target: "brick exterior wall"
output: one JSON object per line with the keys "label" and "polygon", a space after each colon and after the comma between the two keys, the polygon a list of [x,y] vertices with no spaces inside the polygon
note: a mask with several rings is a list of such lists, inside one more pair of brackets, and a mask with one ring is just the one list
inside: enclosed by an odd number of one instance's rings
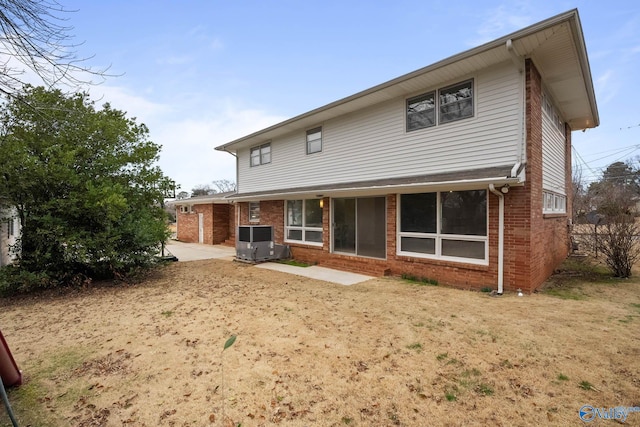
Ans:
{"label": "brick exterior wall", "polygon": [[[532,60],[526,60],[526,181],[523,187],[512,187],[504,197],[505,207],[504,230],[504,291],[520,289],[525,292],[534,292],[569,254],[570,244],[569,214],[571,210],[571,146],[570,129],[566,126],[566,168],[567,214],[543,215],[542,161],[542,79]],[[330,230],[331,198],[323,198],[323,246],[319,247],[289,243],[294,259],[343,270],[375,275],[397,275],[406,274],[433,279],[443,284],[466,289],[496,288],[498,280],[498,251],[499,197],[488,191],[488,203],[489,219],[488,230],[489,262],[488,266],[396,255],[397,217],[397,194],[386,195],[387,235],[386,260],[331,253]],[[260,225],[274,225],[276,243],[284,243],[284,200],[260,202]],[[248,203],[238,203],[241,225],[248,225]]]}
{"label": "brick exterior wall", "polygon": [[177,213],[177,239],[182,242],[195,243],[199,242],[199,213],[203,214],[203,244],[229,244],[229,239],[234,240],[235,228],[231,227],[233,219],[234,206],[227,204],[211,204],[203,204],[193,205],[192,212],[188,213],[181,213],[178,206]]}

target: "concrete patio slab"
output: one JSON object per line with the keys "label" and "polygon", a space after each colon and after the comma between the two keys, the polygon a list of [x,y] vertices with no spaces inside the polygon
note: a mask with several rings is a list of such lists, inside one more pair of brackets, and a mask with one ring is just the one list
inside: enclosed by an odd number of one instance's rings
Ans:
{"label": "concrete patio slab", "polygon": [[176,241],[168,241],[165,248],[173,255],[177,257],[179,261],[189,261],[209,259],[213,259],[228,258],[229,260],[233,260],[235,256],[235,248],[221,245],[210,245],[194,243],[187,243]]}
{"label": "concrete patio slab", "polygon": [[360,274],[347,272],[318,266],[301,267],[278,263],[270,262],[259,264],[255,267],[278,271],[333,283],[344,285],[351,285],[363,282],[374,278],[375,277]]}
{"label": "concrete patio slab", "polygon": [[[363,282],[371,279],[374,277],[365,275],[316,266],[300,267],[284,264],[272,262],[265,262],[267,263],[256,264],[255,267],[273,270],[296,275],[343,285],[351,285]],[[236,253],[235,248],[221,245],[212,245],[193,243],[187,243],[170,240],[165,246],[167,251],[178,258],[178,262],[211,259],[222,259],[233,261]]]}

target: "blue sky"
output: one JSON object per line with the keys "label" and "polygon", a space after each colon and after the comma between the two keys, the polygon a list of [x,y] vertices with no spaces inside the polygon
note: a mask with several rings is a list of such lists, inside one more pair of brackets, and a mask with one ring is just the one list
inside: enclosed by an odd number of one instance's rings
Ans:
{"label": "blue sky", "polygon": [[610,163],[640,155],[640,86],[635,78],[640,71],[640,4],[637,0],[585,1],[381,1],[313,0],[211,1],[119,0],[102,1],[60,0],[61,5],[76,11],[67,15],[76,42],[84,42],[78,49],[80,56],[94,56],[86,63],[97,68],[110,66],[110,73],[121,75],[89,89],[93,97],[124,111],[149,127],[152,140],[164,146],[159,166],[186,191],[218,179],[235,179],[235,160],[231,155],[214,151],[215,146],[415,70],[573,8],[578,8],[587,46],[601,121],[600,128],[573,133],[573,142],[586,179],[594,179]]}

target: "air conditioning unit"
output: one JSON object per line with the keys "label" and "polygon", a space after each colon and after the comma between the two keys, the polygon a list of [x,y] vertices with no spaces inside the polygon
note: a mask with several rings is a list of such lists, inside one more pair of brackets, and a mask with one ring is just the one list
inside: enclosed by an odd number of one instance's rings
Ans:
{"label": "air conditioning unit", "polygon": [[260,262],[275,259],[275,254],[273,236],[273,226],[255,225],[253,226],[239,226],[237,230],[236,258],[243,261],[256,262]]}

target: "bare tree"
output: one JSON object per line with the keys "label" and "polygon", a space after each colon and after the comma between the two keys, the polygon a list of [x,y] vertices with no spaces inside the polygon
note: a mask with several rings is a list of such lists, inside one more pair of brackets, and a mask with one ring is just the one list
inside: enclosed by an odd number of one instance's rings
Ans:
{"label": "bare tree", "polygon": [[104,79],[106,70],[96,71],[85,65],[88,58],[78,58],[76,50],[79,45],[71,42],[73,27],[66,25],[67,19],[64,15],[74,11],[66,9],[55,0],[0,0],[0,72],[0,94],[6,97],[12,96],[26,83],[24,79],[25,70],[19,63],[31,70],[49,87],[64,84],[72,87],[93,83],[92,78]]}
{"label": "bare tree", "polygon": [[589,198],[587,195],[586,187],[584,184],[582,167],[578,164],[574,164],[572,170],[572,191],[573,195],[572,200],[572,219],[574,223],[583,222],[585,216],[590,210],[589,202],[590,202]]}
{"label": "bare tree", "polygon": [[226,179],[221,179],[212,181],[214,188],[214,192],[217,193],[233,192],[236,191],[236,184],[234,181]]}
{"label": "bare tree", "polygon": [[206,184],[204,185],[197,185],[192,189],[191,193],[191,197],[203,196],[213,194],[216,192],[208,185]]}
{"label": "bare tree", "polygon": [[185,199],[189,197],[189,193],[186,191],[181,191],[176,195],[176,199],[180,200]]}
{"label": "bare tree", "polygon": [[592,214],[590,232],[582,234],[582,241],[595,250],[596,255],[600,254],[604,255],[604,261],[616,277],[630,277],[632,273],[632,267],[640,258],[640,247],[638,240],[640,229],[638,222],[637,193],[634,186],[628,185],[624,182],[604,179],[591,185],[588,194],[591,203],[596,207],[596,211],[588,214],[587,219]]}

